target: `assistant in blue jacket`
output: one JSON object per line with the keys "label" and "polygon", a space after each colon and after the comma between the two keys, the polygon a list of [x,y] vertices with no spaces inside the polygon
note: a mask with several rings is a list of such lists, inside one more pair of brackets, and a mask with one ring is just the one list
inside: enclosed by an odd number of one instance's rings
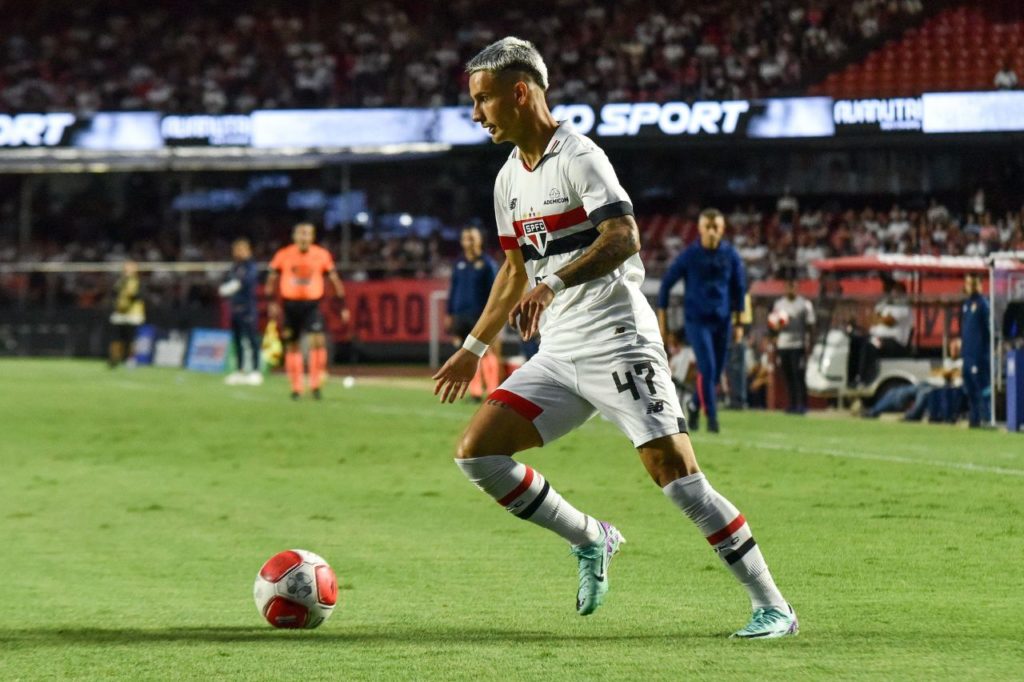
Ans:
{"label": "assistant in blue jacket", "polygon": [[963,367],[962,371],[964,388],[967,394],[970,426],[977,427],[989,419],[990,383],[990,339],[989,304],[981,290],[981,280],[977,274],[968,274],[965,279],[966,300],[962,304],[960,321]]}
{"label": "assistant in blue jacket", "polygon": [[[658,317],[664,339],[669,337],[666,313],[670,291],[680,279],[684,280],[684,325],[686,336],[695,353],[698,367],[698,396],[708,419],[708,429],[714,432],[718,431],[716,387],[721,377],[731,336],[731,321],[743,311],[746,291],[746,278],[741,258],[735,248],[728,242],[722,241],[725,227],[724,217],[716,209],[707,209],[701,213],[698,223],[700,240],[683,251],[671,265],[662,280],[658,300]],[[690,427],[696,429],[698,425],[698,410],[690,409]]]}
{"label": "assistant in blue jacket", "polygon": [[[258,284],[258,271],[253,261],[250,243],[247,239],[239,238],[232,243],[233,264],[224,282],[220,287],[220,294],[228,299],[230,311],[232,336],[238,373],[242,373],[247,366],[254,378],[259,374],[261,345],[258,328],[257,290]],[[249,352],[249,363],[245,362],[244,350],[247,345]]]}

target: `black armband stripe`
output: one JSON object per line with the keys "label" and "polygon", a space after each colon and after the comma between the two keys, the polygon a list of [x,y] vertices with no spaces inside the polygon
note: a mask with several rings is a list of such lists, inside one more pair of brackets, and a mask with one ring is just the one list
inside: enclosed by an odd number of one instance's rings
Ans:
{"label": "black armband stripe", "polygon": [[633,206],[629,201],[618,201],[601,207],[588,214],[588,218],[592,224],[596,227],[602,222],[609,219],[629,215],[634,215]]}

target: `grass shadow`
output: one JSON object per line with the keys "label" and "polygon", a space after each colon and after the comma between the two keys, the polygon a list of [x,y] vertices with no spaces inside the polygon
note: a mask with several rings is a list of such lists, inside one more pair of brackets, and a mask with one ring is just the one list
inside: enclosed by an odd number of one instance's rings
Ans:
{"label": "grass shadow", "polygon": [[431,629],[391,627],[383,628],[304,631],[277,630],[259,626],[198,626],[155,629],[82,627],[62,628],[0,629],[0,645],[25,648],[65,647],[71,645],[93,646],[97,645],[176,644],[180,643],[197,644],[239,643],[254,642],[294,646],[297,640],[313,642],[341,642],[353,644],[374,644],[450,646],[464,644],[527,644],[536,643],[587,644],[611,641],[674,645],[686,639],[719,639],[728,634],[719,632],[674,632],[617,634],[601,633],[575,633],[497,628],[479,629],[444,628]]}

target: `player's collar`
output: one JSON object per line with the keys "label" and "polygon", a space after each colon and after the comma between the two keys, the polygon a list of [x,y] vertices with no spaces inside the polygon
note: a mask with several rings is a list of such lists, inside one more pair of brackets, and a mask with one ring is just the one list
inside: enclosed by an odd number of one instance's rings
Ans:
{"label": "player's collar", "polygon": [[[565,146],[565,141],[573,131],[571,123],[567,120],[560,122],[546,148],[537,165],[539,166],[541,161],[549,155],[554,155],[559,153]],[[514,147],[512,152],[510,158],[521,160],[521,156],[518,147]]]}

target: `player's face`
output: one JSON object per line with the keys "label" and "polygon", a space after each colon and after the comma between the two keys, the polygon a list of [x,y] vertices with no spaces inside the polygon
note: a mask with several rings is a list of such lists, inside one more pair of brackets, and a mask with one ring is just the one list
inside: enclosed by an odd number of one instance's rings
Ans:
{"label": "player's face", "polygon": [[461,234],[460,242],[465,254],[469,258],[474,258],[482,252],[482,238],[479,230],[464,230]]}
{"label": "player's face", "polygon": [[248,260],[251,256],[251,246],[246,242],[235,242],[232,247],[232,255],[235,260]]}
{"label": "player's face", "polygon": [[723,217],[720,216],[715,218],[701,217],[699,220],[698,227],[701,243],[704,248],[711,249],[717,248],[723,236],[725,227],[725,222]]}
{"label": "player's face", "polygon": [[516,119],[516,84],[508,82],[509,79],[503,79],[488,71],[477,71],[470,75],[469,90],[473,103],[472,120],[480,124],[490,133],[492,141],[496,143],[509,141]]}
{"label": "player's face", "polygon": [[980,278],[973,276],[967,276],[965,279],[965,284],[964,288],[967,295],[973,295],[981,292],[981,287]]}
{"label": "player's face", "polygon": [[125,276],[132,277],[138,275],[138,265],[133,261],[126,261],[123,265],[123,273]]}
{"label": "player's face", "polygon": [[308,225],[298,225],[293,232],[293,242],[303,251],[308,250],[314,240],[314,230],[312,226]]}

